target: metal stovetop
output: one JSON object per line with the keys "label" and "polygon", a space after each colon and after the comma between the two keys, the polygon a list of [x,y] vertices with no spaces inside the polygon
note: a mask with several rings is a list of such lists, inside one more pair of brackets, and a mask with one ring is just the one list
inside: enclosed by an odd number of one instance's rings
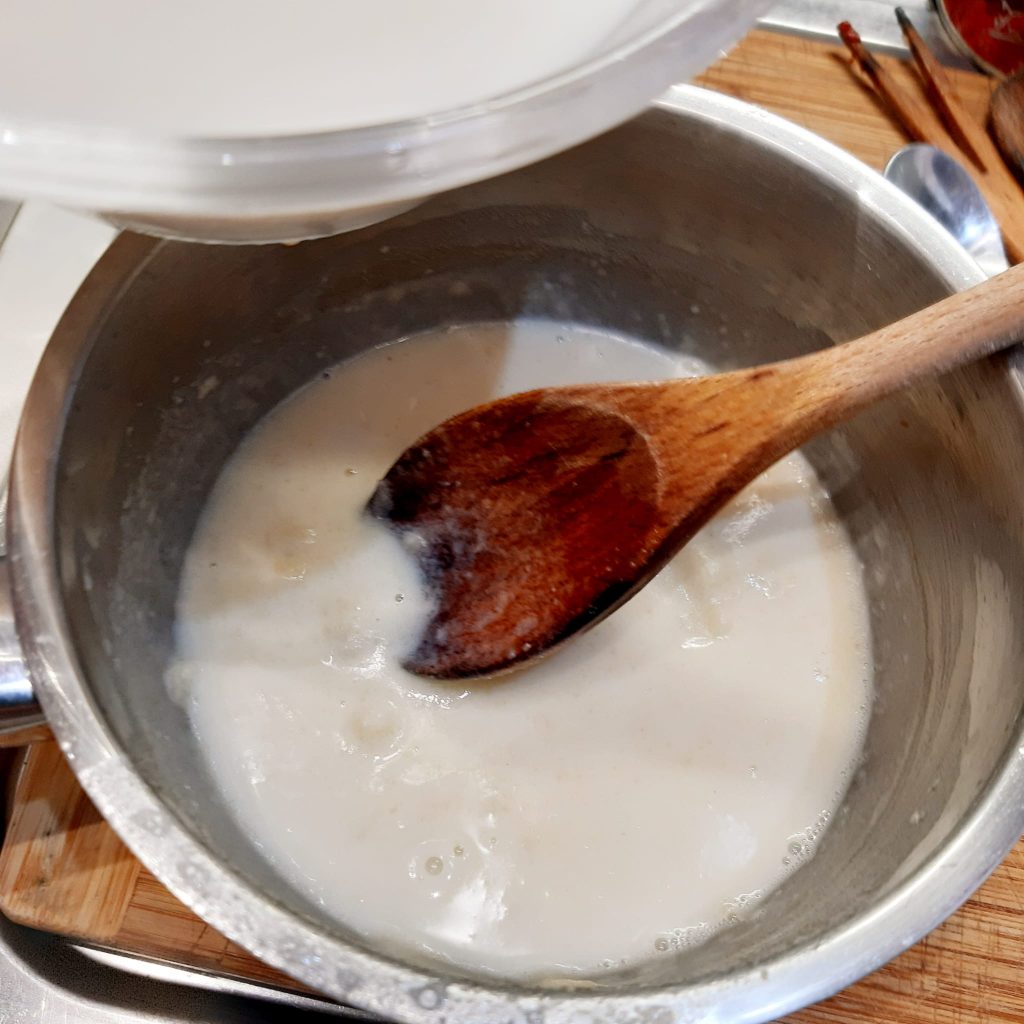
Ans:
{"label": "metal stovetop", "polygon": [[904,55],[906,47],[894,15],[895,7],[902,6],[926,41],[952,66],[968,66],[964,60],[951,49],[939,25],[931,0],[822,0],[778,0],[768,15],[760,20],[763,26],[791,33],[836,40],[835,28],[840,21],[849,20],[867,44]]}
{"label": "metal stovetop", "polygon": [[[0,915],[0,1024],[270,1024],[372,1019],[366,1015],[322,1000],[94,949],[14,924]],[[31,261],[14,270],[0,267],[0,313],[0,448],[10,444],[16,411],[36,359],[62,307],[87,269],[113,236],[111,230],[80,218],[35,207],[25,209],[11,238],[24,248],[36,245],[35,262],[48,268],[45,283],[32,278],[26,269]],[[850,19],[868,43],[896,51],[904,49],[893,15],[896,0],[782,0],[761,23],[770,28],[833,39],[836,22]],[[954,63],[959,63],[942,44],[929,0],[902,0],[921,32]],[[11,300],[27,288],[50,304],[49,320],[8,308]],[[0,200],[0,242],[10,224],[13,208]],[[43,229],[49,231],[50,243],[14,235],[38,236]],[[3,788],[6,759],[0,759],[0,794]],[[72,259],[63,259],[70,242],[76,251]]]}

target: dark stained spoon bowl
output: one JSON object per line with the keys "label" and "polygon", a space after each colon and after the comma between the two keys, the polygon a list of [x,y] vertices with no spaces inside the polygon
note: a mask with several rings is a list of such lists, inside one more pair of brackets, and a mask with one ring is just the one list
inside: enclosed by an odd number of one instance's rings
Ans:
{"label": "dark stained spoon bowl", "polygon": [[419,563],[435,606],[432,616],[405,666],[415,673],[442,679],[496,674],[542,654],[604,618],[638,591],[731,497],[782,456],[894,390],[1010,344],[1024,335],[1024,264],[858,340],[781,363],[711,376],[645,384],[603,384],[534,390],[485,404],[444,422],[404,452],[380,482],[368,505],[371,514],[395,528]]}

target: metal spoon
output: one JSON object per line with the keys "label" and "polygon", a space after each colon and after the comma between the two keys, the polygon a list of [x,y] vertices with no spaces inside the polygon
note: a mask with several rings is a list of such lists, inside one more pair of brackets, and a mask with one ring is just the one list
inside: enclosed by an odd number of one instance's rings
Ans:
{"label": "metal spoon", "polygon": [[884,171],[885,177],[918,203],[945,227],[977,262],[986,275],[991,277],[1007,269],[1008,264],[1000,229],[985,199],[968,172],[960,163],[940,149],[927,144],[915,143],[902,148],[891,158]]}

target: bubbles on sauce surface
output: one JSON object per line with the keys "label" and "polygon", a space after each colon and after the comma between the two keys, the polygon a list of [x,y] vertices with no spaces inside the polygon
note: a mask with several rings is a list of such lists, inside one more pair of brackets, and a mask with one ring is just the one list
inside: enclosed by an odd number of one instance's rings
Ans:
{"label": "bubbles on sauce surface", "polygon": [[803,830],[790,836],[788,840],[787,854],[783,859],[783,866],[791,868],[798,867],[812,857],[821,836],[824,832],[832,815],[831,810],[824,810],[812,825]]}

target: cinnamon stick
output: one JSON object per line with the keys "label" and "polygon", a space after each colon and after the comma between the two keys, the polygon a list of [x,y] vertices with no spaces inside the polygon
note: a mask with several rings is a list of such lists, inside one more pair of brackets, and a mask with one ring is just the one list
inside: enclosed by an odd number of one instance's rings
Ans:
{"label": "cinnamon stick", "polygon": [[930,100],[942,117],[946,127],[961,149],[972,161],[966,166],[988,202],[1000,226],[1009,259],[1013,263],[1024,261],[1024,194],[1003,159],[994,141],[982,125],[977,123],[961,102],[945,69],[921,37],[902,8],[896,8],[896,15]]}
{"label": "cinnamon stick", "polygon": [[903,8],[897,6],[895,14],[918,70],[931,104],[939,113],[948,129],[958,145],[980,170],[989,171],[991,163],[989,151],[994,149],[983,128],[976,123],[960,102],[950,79],[941,64],[916,30]]}
{"label": "cinnamon stick", "polygon": [[944,69],[913,27],[905,13],[900,10],[897,15],[933,107],[898,83],[883,64],[869,52],[849,22],[840,23],[837,31],[860,69],[913,140],[933,144],[957,159],[969,158],[965,166],[989,204],[1001,229],[1007,254],[1012,263],[1024,262],[1024,196],[985,130],[975,123],[960,102]]}
{"label": "cinnamon stick", "polygon": [[861,38],[849,21],[845,21],[836,26],[839,36],[850,52],[857,66],[871,83],[880,97],[889,105],[899,122],[914,141],[931,141],[935,132],[928,123],[932,120],[931,111],[923,101],[907,91],[892,77],[887,68],[868,51]]}

